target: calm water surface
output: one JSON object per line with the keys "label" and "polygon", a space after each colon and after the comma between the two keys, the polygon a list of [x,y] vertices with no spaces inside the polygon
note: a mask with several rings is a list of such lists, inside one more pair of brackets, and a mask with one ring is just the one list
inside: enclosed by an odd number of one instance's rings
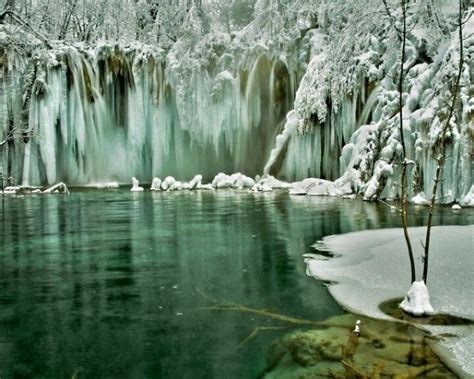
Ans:
{"label": "calm water surface", "polygon": [[[304,274],[303,254],[312,252],[311,245],[324,236],[365,229],[398,226],[399,218],[384,205],[353,200],[313,197],[291,197],[285,193],[254,194],[234,191],[159,193],[131,193],[126,190],[80,191],[67,195],[0,197],[0,377],[56,377],[149,378],[255,378],[265,370],[265,352],[270,343],[290,329],[265,331],[240,347],[241,342],[258,326],[277,326],[282,324],[245,313],[202,310],[212,302],[200,292],[219,300],[236,302],[258,308],[270,308],[277,312],[307,319],[319,320],[344,312],[331,298],[322,284]],[[455,213],[446,207],[437,216],[437,224],[464,224],[473,222],[472,212]],[[412,208],[414,223],[423,222],[423,210]]]}

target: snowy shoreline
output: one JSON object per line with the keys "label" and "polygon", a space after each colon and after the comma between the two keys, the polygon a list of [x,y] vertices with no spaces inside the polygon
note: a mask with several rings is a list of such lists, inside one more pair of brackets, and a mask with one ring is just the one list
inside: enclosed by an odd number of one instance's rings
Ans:
{"label": "snowy shoreline", "polygon": [[[318,250],[330,252],[335,256],[330,258],[317,254],[306,254],[307,274],[321,280],[330,282],[329,292],[340,305],[352,312],[379,319],[398,321],[382,312],[378,307],[382,302],[396,298],[403,298],[410,284],[408,260],[401,229],[385,229],[380,230],[357,232],[325,238],[315,246]],[[473,247],[474,225],[466,226],[445,226],[433,228],[433,240],[428,281],[432,304],[436,313],[448,314],[474,320],[474,283],[471,279],[471,272],[474,261]],[[474,325],[446,326],[423,325],[422,328],[438,336],[455,333],[455,337],[442,337],[434,343],[434,349],[454,372],[463,377],[474,377],[474,336]],[[425,227],[410,228],[410,234],[414,242],[420,240],[424,234]],[[420,257],[421,247],[417,242],[415,248],[416,257]],[[421,266],[421,261],[417,258],[417,264]]]}
{"label": "snowy shoreline", "polygon": [[[175,179],[172,175],[161,179],[155,176],[150,183],[145,184],[150,187],[145,190],[159,191],[200,190],[231,189],[248,190],[255,192],[270,192],[274,190],[286,190],[290,195],[303,196],[324,196],[352,198],[362,194],[354,191],[342,178],[334,181],[317,178],[307,178],[300,181],[290,182],[283,181],[267,174],[261,176],[249,177],[239,172],[231,174],[227,174],[220,172],[210,182],[203,184],[203,175],[197,174],[189,181]],[[95,181],[84,184],[67,184],[77,188],[92,188],[104,190],[116,189],[127,186],[128,182],[109,181]],[[453,210],[457,211],[464,207],[474,207],[474,185],[472,185],[469,192],[462,198],[440,202],[440,204],[453,204]],[[39,186],[22,185],[4,187],[3,192],[0,188],[0,194],[33,193],[41,192]],[[411,203],[418,206],[429,206],[430,202],[422,191],[407,200]],[[132,184],[131,192],[143,192],[146,188],[140,187],[138,179],[131,177]],[[363,199],[367,201],[381,200],[390,202],[395,199],[383,197],[368,197],[364,194]],[[52,187],[65,186],[64,182],[59,182]],[[395,206],[389,204],[395,211]]]}

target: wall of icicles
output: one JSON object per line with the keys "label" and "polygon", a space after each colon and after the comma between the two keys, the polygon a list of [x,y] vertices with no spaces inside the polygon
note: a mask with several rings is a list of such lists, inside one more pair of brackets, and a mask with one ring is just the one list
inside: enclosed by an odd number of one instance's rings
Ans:
{"label": "wall of icicles", "polygon": [[183,180],[199,173],[209,180],[218,172],[241,172],[252,176],[261,173],[276,136],[281,130],[287,113],[292,107],[297,85],[296,74],[289,71],[284,63],[264,55],[256,56],[240,67],[226,70],[212,65],[189,71],[183,79],[169,69],[164,61],[155,56],[108,46],[90,53],[68,46],[46,57],[25,59],[12,54],[5,54],[1,67],[0,85],[2,89],[0,129],[5,133],[13,129],[24,131],[22,136],[11,141],[2,150],[1,162],[4,172],[17,179],[16,183],[26,185],[50,184],[61,180],[71,184],[82,184],[114,180],[128,183],[133,175],[145,182],[156,176],[172,175]]}
{"label": "wall of icicles", "polygon": [[[15,129],[18,137],[4,145],[0,151],[0,169],[14,180],[14,184],[37,185],[64,181],[71,185],[110,181],[129,182],[132,175],[147,183],[153,177],[170,175],[184,181],[199,173],[209,182],[218,172],[241,172],[247,175],[271,174],[290,182],[312,177],[336,180],[351,191],[367,194],[371,187],[384,189],[376,196],[392,198],[398,196],[397,171],[396,160],[397,141],[396,128],[387,128],[382,114],[396,115],[396,109],[391,109],[393,101],[384,100],[388,92],[380,86],[362,79],[359,88],[343,100],[336,111],[330,109],[324,123],[315,119],[311,128],[303,134],[299,132],[293,108],[302,73],[288,64],[265,53],[248,56],[239,64],[226,64],[226,53],[219,63],[208,61],[202,66],[176,69],[168,58],[134,49],[103,46],[93,51],[85,51],[72,47],[65,47],[38,57],[26,57],[7,51],[2,51],[0,63],[0,132],[2,136]],[[407,134],[410,158],[416,161],[416,170],[410,173],[410,194],[423,191],[429,198],[435,169],[432,151],[433,135],[420,112],[429,112],[432,107],[422,108],[424,95],[418,96],[410,91],[407,107],[415,104],[414,110],[406,108],[407,122],[411,132]],[[453,142],[449,146],[439,197],[447,202],[465,198],[472,190],[472,118],[467,110],[458,129],[453,129]],[[413,88],[418,88],[426,76],[421,70],[420,79],[415,78]]]}

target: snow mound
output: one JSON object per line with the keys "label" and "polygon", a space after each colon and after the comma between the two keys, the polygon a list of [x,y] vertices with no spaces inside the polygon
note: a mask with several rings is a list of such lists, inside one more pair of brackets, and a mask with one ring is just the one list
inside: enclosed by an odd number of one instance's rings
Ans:
{"label": "snow mound", "polygon": [[192,180],[188,182],[184,182],[178,181],[173,177],[169,176],[164,179],[163,182],[157,177],[153,178],[152,185],[150,189],[153,191],[157,191],[164,190],[168,191],[189,190],[205,189],[209,189],[209,185],[202,185],[202,175],[199,174],[194,176]]}
{"label": "snow mound", "polygon": [[264,184],[258,183],[256,183],[251,189],[251,191],[256,192],[269,192],[273,191],[272,187],[265,183]]}
{"label": "snow mound", "polygon": [[104,183],[99,183],[91,185],[98,189],[118,189],[119,187],[119,186],[118,182],[108,182]]}
{"label": "snow mound", "polygon": [[170,191],[174,191],[178,190],[178,191],[183,189],[183,183],[180,181],[175,181],[169,186],[168,190]]}
{"label": "snow mound", "polygon": [[169,176],[165,178],[161,184],[161,188],[164,190],[169,190],[170,188],[175,182],[176,181],[174,177],[170,176]]}
{"label": "snow mound", "polygon": [[329,196],[336,196],[340,194],[340,192],[335,183],[330,181],[321,179],[313,178],[309,178],[299,182],[295,182],[290,185],[290,189],[289,191],[290,195],[296,195]]}
{"label": "snow mound", "polygon": [[255,181],[251,178],[239,173],[231,175],[233,176],[230,177],[232,178],[234,183],[232,187],[241,189],[246,188],[250,188],[255,185]]}
{"label": "snow mound", "polygon": [[134,176],[132,179],[132,187],[130,191],[133,192],[143,192],[144,190],[144,188],[139,186],[139,182]]}
{"label": "snow mound", "polygon": [[412,314],[416,316],[429,315],[433,315],[434,311],[430,303],[430,299],[428,289],[423,281],[416,281],[412,283],[412,284],[405,298],[399,306],[407,313]]}
{"label": "snow mound", "polygon": [[255,181],[251,178],[244,175],[240,173],[235,173],[231,175],[228,175],[224,173],[220,173],[215,176],[211,184],[215,188],[235,188],[240,189],[247,188],[251,188],[255,185]]}
{"label": "snow mound", "polygon": [[260,179],[258,183],[262,185],[267,185],[273,189],[285,189],[290,188],[291,184],[286,182],[281,181],[275,178],[274,176],[269,175],[265,177],[261,179]]}
{"label": "snow mound", "polygon": [[198,175],[200,174],[196,175],[195,175],[193,179],[189,182],[189,189],[200,189],[202,185],[202,175]]}
{"label": "snow mound", "polygon": [[150,190],[155,191],[160,191],[161,189],[161,179],[154,177],[152,181],[152,184]]}
{"label": "snow mound", "polygon": [[411,202],[417,205],[430,205],[430,201],[426,199],[424,192],[421,192],[419,193],[411,199]]}
{"label": "snow mound", "polygon": [[20,187],[16,186],[9,186],[4,188],[3,193],[1,190],[0,193],[7,195],[12,194],[17,194],[18,191],[20,191]]}
{"label": "snow mound", "polygon": [[202,184],[199,189],[202,190],[212,190],[216,189],[212,186],[213,185],[209,183],[207,184]]}

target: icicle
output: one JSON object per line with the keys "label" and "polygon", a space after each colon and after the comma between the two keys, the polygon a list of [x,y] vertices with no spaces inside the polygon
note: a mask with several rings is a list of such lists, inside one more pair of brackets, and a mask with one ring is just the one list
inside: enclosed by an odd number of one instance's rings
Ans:
{"label": "icicle", "polygon": [[275,148],[271,151],[269,159],[265,166],[263,171],[264,175],[268,175],[271,169],[275,162],[282,153],[284,148],[288,143],[292,135],[296,132],[299,122],[296,112],[293,110],[288,113],[285,124],[283,132],[276,137],[276,141]]}
{"label": "icicle", "polygon": [[31,143],[30,141],[26,143],[25,142],[24,152],[23,169],[22,182],[22,186],[26,186],[25,187],[29,186],[30,171],[31,153]]}

